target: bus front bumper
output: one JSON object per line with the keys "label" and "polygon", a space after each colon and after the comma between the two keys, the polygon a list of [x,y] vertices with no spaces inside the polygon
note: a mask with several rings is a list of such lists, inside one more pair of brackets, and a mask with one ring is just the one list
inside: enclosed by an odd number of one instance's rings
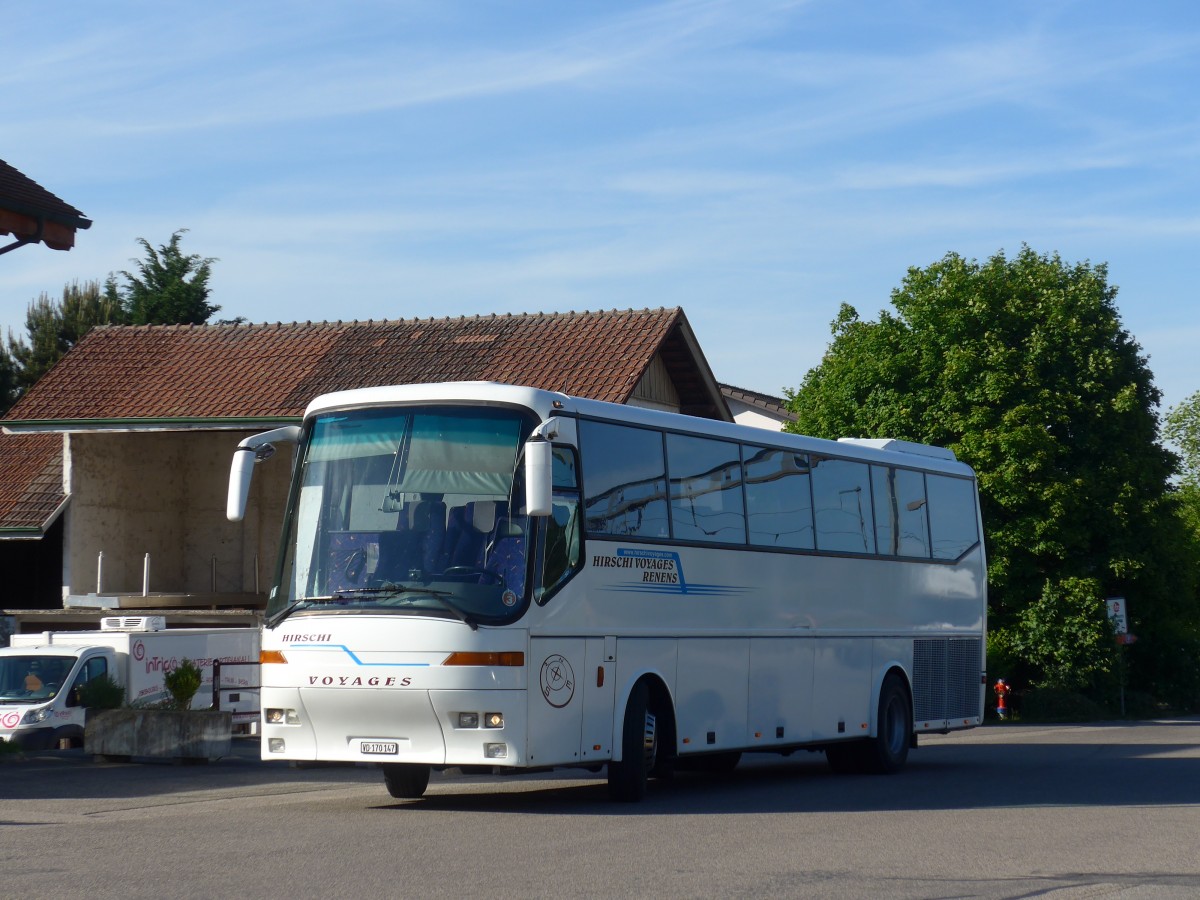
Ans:
{"label": "bus front bumper", "polygon": [[520,767],[525,766],[525,691],[516,690],[374,690],[317,688],[263,688],[262,759],[425,764],[433,766],[481,766]]}

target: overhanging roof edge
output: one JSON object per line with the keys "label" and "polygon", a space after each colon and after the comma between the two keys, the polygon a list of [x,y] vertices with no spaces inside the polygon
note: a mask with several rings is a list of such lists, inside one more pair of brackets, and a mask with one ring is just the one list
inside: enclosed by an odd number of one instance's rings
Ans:
{"label": "overhanging roof edge", "polygon": [[40,526],[0,526],[0,540],[39,540],[45,537],[46,532],[62,514],[70,499],[70,495],[66,494],[53,510],[45,519]]}
{"label": "overhanging roof edge", "polygon": [[0,421],[3,431],[12,434],[45,433],[171,431],[198,430],[244,430],[248,428],[269,427],[302,422],[302,415],[290,416],[258,417],[173,417],[130,419],[77,419]]}
{"label": "overhanging roof edge", "polygon": [[55,212],[42,207],[32,206],[28,204],[0,198],[0,207],[12,212],[37,219],[42,219],[61,225],[86,231],[92,225],[92,221],[81,215],[75,216],[61,212]]}

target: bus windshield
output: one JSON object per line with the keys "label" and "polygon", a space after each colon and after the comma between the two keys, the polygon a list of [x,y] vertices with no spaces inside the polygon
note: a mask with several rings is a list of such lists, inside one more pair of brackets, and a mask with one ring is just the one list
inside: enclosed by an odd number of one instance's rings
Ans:
{"label": "bus windshield", "polygon": [[290,501],[280,577],[267,609],[269,621],[300,611],[413,613],[460,619],[470,625],[503,623],[521,615],[528,599],[527,552],[530,523],[522,509],[524,490],[517,467],[518,452],[532,422],[513,410],[448,406],[355,409],[321,414],[310,424]]}

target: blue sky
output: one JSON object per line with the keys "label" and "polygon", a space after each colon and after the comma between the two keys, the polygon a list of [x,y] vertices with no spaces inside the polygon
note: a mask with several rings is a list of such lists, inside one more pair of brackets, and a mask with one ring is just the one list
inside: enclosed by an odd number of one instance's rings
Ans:
{"label": "blue sky", "polygon": [[388,318],[683,306],[719,380],[772,394],[797,385],[824,352],[840,302],[873,319],[911,266],[926,266],[952,251],[978,260],[1022,246],[1107,265],[1125,326],[1141,343],[1168,406],[1200,388],[1200,252],[1200,3],[1006,2],[679,0],[672,2],[282,2],[112,3],[8,4],[0,31],[0,156],[95,220],[69,254],[28,247],[0,257],[0,326],[23,330],[25,306],[41,292],[129,267],[141,236],[158,245],[185,227],[184,250],[218,258],[211,283],[222,316],[264,321]]}

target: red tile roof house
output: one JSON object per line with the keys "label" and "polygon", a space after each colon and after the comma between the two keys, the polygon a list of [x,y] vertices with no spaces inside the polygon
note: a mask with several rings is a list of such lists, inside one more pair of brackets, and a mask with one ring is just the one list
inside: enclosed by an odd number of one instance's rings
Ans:
{"label": "red tile roof house", "polygon": [[257,473],[246,521],[230,524],[224,514],[229,465],[236,444],[249,434],[299,421],[308,402],[323,392],[376,385],[481,379],[557,390],[574,395],[732,421],[727,405],[681,308],[366,322],[258,325],[101,327],[88,334],[0,420],[6,434],[0,437],[0,570],[8,574],[32,558],[29,547],[61,537],[60,590],[28,594],[8,587],[0,597],[0,610],[25,631],[96,623],[101,608],[158,612],[192,624],[254,621],[273,573],[288,479],[287,465],[266,465]]}

